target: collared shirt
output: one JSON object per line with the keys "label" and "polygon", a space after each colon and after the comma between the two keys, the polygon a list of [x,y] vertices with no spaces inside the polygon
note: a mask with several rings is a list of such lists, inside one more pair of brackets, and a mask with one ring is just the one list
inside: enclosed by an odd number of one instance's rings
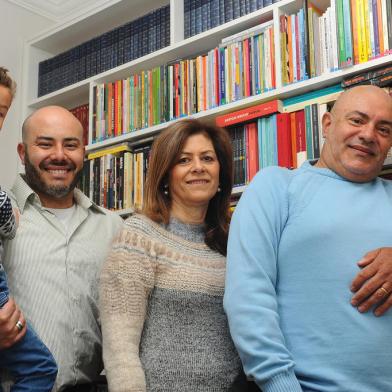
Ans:
{"label": "collared shirt", "polygon": [[59,370],[56,386],[56,391],[62,391],[64,387],[93,381],[102,371],[101,347],[101,336],[98,306],[98,280],[102,264],[105,259],[114,236],[122,225],[122,219],[115,214],[97,206],[78,190],[73,191],[76,209],[72,217],[68,230],[56,216],[42,205],[38,196],[27,184],[22,176],[18,176],[10,195],[21,213],[20,224],[14,241],[4,241],[4,267],[7,273],[11,292],[27,318],[53,354],[58,364]]}

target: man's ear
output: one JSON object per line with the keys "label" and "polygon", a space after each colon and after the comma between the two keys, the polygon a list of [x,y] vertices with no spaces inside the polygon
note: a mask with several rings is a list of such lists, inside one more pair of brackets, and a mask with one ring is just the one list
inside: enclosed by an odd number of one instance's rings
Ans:
{"label": "man's ear", "polygon": [[331,124],[332,122],[332,114],[329,112],[325,112],[322,118],[322,134],[325,139],[328,135],[328,132]]}
{"label": "man's ear", "polygon": [[18,143],[17,150],[19,156],[23,165],[25,164],[25,155],[26,151],[25,150],[25,144],[23,143]]}

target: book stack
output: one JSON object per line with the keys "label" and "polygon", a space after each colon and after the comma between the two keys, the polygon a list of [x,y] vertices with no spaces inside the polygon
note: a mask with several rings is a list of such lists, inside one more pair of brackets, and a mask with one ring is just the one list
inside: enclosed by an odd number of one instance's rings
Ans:
{"label": "book stack", "polygon": [[88,145],[88,140],[89,120],[89,104],[86,104],[79,106],[69,110],[80,122],[83,128],[83,141],[84,145]]}
{"label": "book stack", "polygon": [[141,208],[143,203],[143,192],[147,169],[150,146],[142,146],[136,149],[132,150],[128,144],[122,144],[114,147],[89,154],[84,166],[82,178],[78,187],[95,203],[103,207],[114,210],[119,210],[133,208]]}
{"label": "book stack", "polygon": [[272,4],[273,0],[189,0],[184,0],[184,38],[188,38],[192,36],[250,13]]}
{"label": "book stack", "polygon": [[170,120],[187,116],[275,88],[274,40],[272,23],[269,22],[224,39],[220,46],[203,55],[161,66],[132,75],[126,79],[94,86],[94,91],[92,134],[92,143],[97,142],[136,130],[152,126]]}
{"label": "book stack", "polygon": [[39,63],[38,90],[38,96],[41,96],[108,70],[162,48],[170,44],[170,6],[164,6],[144,16],[94,38],[54,57]]}

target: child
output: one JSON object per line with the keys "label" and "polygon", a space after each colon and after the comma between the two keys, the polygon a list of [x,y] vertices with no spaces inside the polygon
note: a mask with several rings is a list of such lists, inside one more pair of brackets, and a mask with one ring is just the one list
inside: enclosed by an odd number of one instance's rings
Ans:
{"label": "child", "polygon": [[[51,354],[45,345],[41,341],[32,328],[28,324],[25,336],[18,342],[9,348],[0,350],[0,368],[9,370],[15,381],[14,385],[10,388],[12,392],[50,392],[54,385],[57,374],[57,366]],[[10,200],[5,192],[0,189],[0,309],[7,303],[8,299],[9,291],[7,286],[6,275],[1,263],[2,259],[2,238],[13,238],[16,230],[16,224]],[[15,83],[10,77],[5,68],[0,67],[0,130],[13,98],[15,91]],[[14,327],[20,331],[25,327],[19,320]]]}

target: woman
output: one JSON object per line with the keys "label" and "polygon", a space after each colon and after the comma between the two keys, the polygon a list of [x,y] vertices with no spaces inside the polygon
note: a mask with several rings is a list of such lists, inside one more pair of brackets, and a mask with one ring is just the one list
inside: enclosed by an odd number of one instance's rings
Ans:
{"label": "woman", "polygon": [[230,337],[222,304],[224,286],[225,260],[229,219],[229,201],[232,184],[232,151],[229,137],[224,130],[204,124],[197,120],[184,120],[176,123],[161,133],[155,141],[151,153],[145,191],[143,215],[136,214],[127,220],[125,227],[116,240],[102,271],[100,289],[104,359],[110,392],[127,391],[213,392],[234,390],[236,383],[241,383],[241,364]]}

